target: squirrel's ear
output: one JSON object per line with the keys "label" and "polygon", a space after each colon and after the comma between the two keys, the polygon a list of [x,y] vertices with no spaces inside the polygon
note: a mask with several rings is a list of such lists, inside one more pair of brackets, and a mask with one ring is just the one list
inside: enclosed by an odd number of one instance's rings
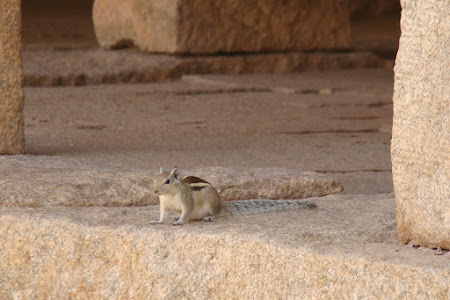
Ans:
{"label": "squirrel's ear", "polygon": [[163,170],[161,166],[160,168],[160,174],[164,173],[163,172]]}
{"label": "squirrel's ear", "polygon": [[174,169],[170,172],[170,175],[174,177],[174,178],[178,178],[179,172],[178,174],[178,169],[175,165]]}

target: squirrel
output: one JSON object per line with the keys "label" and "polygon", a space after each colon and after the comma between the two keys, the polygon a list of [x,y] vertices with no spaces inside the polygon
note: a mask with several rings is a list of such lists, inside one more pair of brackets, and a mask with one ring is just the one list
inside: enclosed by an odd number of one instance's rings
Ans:
{"label": "squirrel", "polygon": [[291,200],[242,200],[222,202],[217,190],[208,182],[200,178],[193,176],[189,176],[179,177],[178,168],[176,167],[169,172],[160,170],[160,174],[156,175],[154,179],[154,192],[159,195],[160,203],[160,219],[157,221],[151,221],[150,224],[162,224],[167,218],[169,212],[176,212],[180,214],[173,223],[174,226],[178,225],[182,225],[189,220],[202,220],[206,222],[211,222],[218,216],[225,216],[239,214],[250,214],[274,211],[304,208],[317,208],[316,204],[311,202]]}

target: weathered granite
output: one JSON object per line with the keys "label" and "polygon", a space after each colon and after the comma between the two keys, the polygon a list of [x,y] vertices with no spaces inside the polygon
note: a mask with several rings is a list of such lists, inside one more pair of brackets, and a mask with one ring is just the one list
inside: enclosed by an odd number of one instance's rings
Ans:
{"label": "weathered granite", "polygon": [[427,0],[411,1],[404,0],[401,21],[402,32],[399,51],[397,56],[395,70],[394,111],[392,146],[393,179],[397,205],[397,220],[400,241],[424,246],[450,248],[450,84],[450,19],[450,1],[431,1]]}
{"label": "weathered granite", "polygon": [[[138,169],[124,170],[120,168],[91,163],[80,163],[76,161],[64,160],[42,156],[20,156],[0,158],[0,165],[2,172],[0,176],[0,206],[48,206],[55,205],[78,206],[108,206],[149,205],[158,203],[157,197],[153,190],[153,174],[157,173],[157,169],[147,170],[142,168]],[[181,170],[183,175],[197,175],[211,182],[218,190],[223,200],[249,199],[258,198],[283,199],[297,199],[331,194],[342,193],[344,189],[340,183],[329,176],[317,173],[268,168],[246,170],[226,168],[209,168],[193,170]]]}
{"label": "weathered granite", "polygon": [[415,299],[448,299],[450,295],[450,256],[448,252],[438,255],[431,249],[419,249],[399,244],[395,238],[395,203],[392,194],[367,196],[331,196],[310,199],[320,207],[315,210],[304,210],[220,218],[211,223],[195,222],[175,227],[169,224],[149,225],[150,220],[158,217],[158,206],[117,208],[92,207],[0,208],[0,299],[30,299],[37,298],[66,299],[76,298],[91,299],[172,299],[176,298],[199,299],[388,299],[396,298]]}
{"label": "weathered granite", "polygon": [[21,55],[21,0],[7,0],[0,2],[0,154],[18,154],[24,152],[23,112],[22,70]]}
{"label": "weathered granite", "polygon": [[348,1],[342,0],[265,1],[257,0],[248,1],[224,0],[197,0],[193,1],[179,0],[162,1],[158,0],[145,1],[141,0],[126,1],[116,0],[96,0],[93,9],[93,19],[97,38],[101,46],[107,48],[115,48],[134,44],[146,51],[164,53],[214,53],[298,51],[328,49],[348,49],[351,45]]}

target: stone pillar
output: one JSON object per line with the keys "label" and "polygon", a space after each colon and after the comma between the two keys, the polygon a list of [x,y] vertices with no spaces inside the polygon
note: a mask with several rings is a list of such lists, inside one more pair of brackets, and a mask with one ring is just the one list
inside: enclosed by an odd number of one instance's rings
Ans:
{"label": "stone pillar", "polygon": [[431,247],[450,248],[450,16],[450,0],[402,0],[401,36],[395,69],[394,114],[391,153],[392,159],[394,184],[397,209],[398,239],[402,242]]}
{"label": "stone pillar", "polygon": [[1,0],[0,3],[0,154],[19,154],[24,152],[23,113],[22,69],[21,54],[21,0]]}
{"label": "stone pillar", "polygon": [[214,53],[301,51],[346,49],[351,47],[348,0],[244,0],[126,0],[95,0],[93,11],[93,18],[96,36],[101,46],[105,48],[111,48],[134,44],[143,50],[151,52],[208,54]]}

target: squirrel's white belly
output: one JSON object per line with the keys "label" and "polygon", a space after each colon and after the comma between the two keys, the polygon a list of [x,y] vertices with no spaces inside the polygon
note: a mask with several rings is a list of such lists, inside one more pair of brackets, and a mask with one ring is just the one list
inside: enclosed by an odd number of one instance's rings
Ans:
{"label": "squirrel's white belly", "polygon": [[177,195],[161,195],[159,196],[160,200],[160,205],[164,206],[166,210],[178,212],[180,212],[182,211],[181,200],[181,195],[179,194],[175,194]]}
{"label": "squirrel's white belly", "polygon": [[214,215],[210,206],[202,205],[204,206],[198,206],[196,205],[193,211],[192,211],[190,215],[190,219],[197,220],[203,219],[204,217]]}

